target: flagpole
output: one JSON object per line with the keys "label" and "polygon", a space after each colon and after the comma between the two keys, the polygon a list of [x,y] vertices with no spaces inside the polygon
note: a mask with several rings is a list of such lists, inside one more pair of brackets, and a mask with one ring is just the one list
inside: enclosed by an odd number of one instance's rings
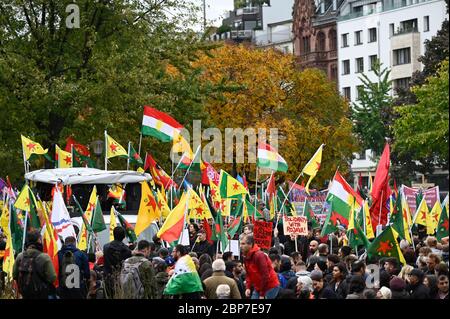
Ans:
{"label": "flagpole", "polygon": [[25,152],[23,146],[23,142],[22,145],[22,149],[24,164],[24,170],[25,174],[28,173],[27,168],[27,162]]}
{"label": "flagpole", "polygon": [[141,131],[139,141],[138,154],[140,154],[141,150],[142,135],[142,133]]}
{"label": "flagpole", "polygon": [[254,203],[256,207],[258,203],[257,202],[257,196],[258,180],[258,167],[256,163],[256,172],[255,187],[255,196]]}
{"label": "flagpole", "polygon": [[282,211],[284,207],[286,200],[294,187],[294,186],[298,180],[303,174],[303,170],[297,177],[286,195],[285,199],[284,199],[280,209],[278,212],[277,221],[277,225],[279,221],[279,215]]}
{"label": "flagpole", "polygon": [[129,170],[130,158],[131,143],[129,140],[128,145],[128,150],[127,165],[127,170]]}
{"label": "flagpole", "polygon": [[181,234],[179,241],[179,243],[182,243],[183,235],[186,224],[186,219],[189,206],[190,194],[189,189],[188,192],[187,197],[185,210],[184,215],[184,217],[183,226]]}
{"label": "flagpole", "polygon": [[107,132],[105,129],[104,133],[105,137],[104,135],[105,139],[105,171],[107,171],[107,151],[108,147],[107,142]]}
{"label": "flagpole", "polygon": [[28,212],[29,211],[25,211],[25,218],[24,227],[23,236],[22,249],[22,253],[24,250],[26,237],[27,229]]}
{"label": "flagpole", "polygon": [[[193,157],[193,159],[190,163],[190,165],[189,165],[187,170],[180,184],[180,188],[183,183],[193,163],[195,159],[200,148],[200,144],[197,148],[197,149]],[[181,163],[181,158],[180,161]]]}

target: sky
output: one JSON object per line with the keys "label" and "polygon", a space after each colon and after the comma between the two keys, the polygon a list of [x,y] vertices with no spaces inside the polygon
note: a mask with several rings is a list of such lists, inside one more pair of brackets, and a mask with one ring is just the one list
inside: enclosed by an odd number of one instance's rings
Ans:
{"label": "sky", "polygon": [[[206,0],[206,17],[208,25],[220,26],[223,18],[224,12],[231,10],[233,10],[233,0]],[[192,0],[195,4],[202,5],[203,0]]]}

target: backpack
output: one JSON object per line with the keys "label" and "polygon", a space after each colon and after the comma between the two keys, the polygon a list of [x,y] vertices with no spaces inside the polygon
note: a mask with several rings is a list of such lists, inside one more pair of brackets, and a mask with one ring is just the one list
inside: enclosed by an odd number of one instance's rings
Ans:
{"label": "backpack", "polygon": [[130,263],[130,258],[124,261],[122,270],[120,274],[120,282],[124,295],[123,297],[127,299],[144,299],[144,287],[140,278],[139,272],[139,268],[141,264],[147,260],[146,258],[141,258],[138,262],[134,263]]}
{"label": "backpack", "polygon": [[[72,274],[72,272],[67,270],[69,265],[75,264],[76,266],[76,260],[75,256],[72,251],[65,251],[63,255],[61,262],[61,279],[59,283],[61,287],[66,288],[67,288],[66,283],[67,285],[67,277]],[[80,274],[81,276],[81,271]]]}
{"label": "backpack", "polygon": [[46,283],[38,272],[39,270],[36,266],[36,258],[41,254],[30,254],[25,252],[21,261],[18,268],[19,272],[18,279],[18,286],[20,294],[22,295],[24,299],[47,299],[49,294],[49,285]]}

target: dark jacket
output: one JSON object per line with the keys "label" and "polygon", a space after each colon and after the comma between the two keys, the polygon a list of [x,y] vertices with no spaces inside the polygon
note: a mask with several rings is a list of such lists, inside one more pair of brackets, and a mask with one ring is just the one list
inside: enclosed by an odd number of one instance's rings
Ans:
{"label": "dark jacket", "polygon": [[340,282],[336,289],[336,282],[335,280],[331,280],[328,286],[331,290],[333,290],[337,297],[337,299],[346,299],[348,291],[348,288],[346,280],[345,279]]}
{"label": "dark jacket", "polygon": [[410,297],[412,299],[429,299],[430,297],[429,292],[429,288],[422,283],[419,283],[415,285],[409,285],[407,290],[409,291]]}
{"label": "dark jacket", "polygon": [[131,256],[131,250],[123,242],[114,240],[113,241],[105,245],[103,249],[104,257],[104,274],[107,275],[112,274],[115,270],[120,271],[121,267],[123,261]]}
{"label": "dark jacket", "polygon": [[[90,273],[88,257],[85,253],[81,251],[74,245],[64,245],[58,253],[58,258],[59,268],[58,279],[60,284],[58,288],[58,292],[59,296],[63,299],[73,298],[80,299],[85,299],[87,292],[87,283],[90,278]],[[78,267],[80,276],[79,288],[69,288],[65,287],[62,283],[65,277],[65,270],[69,276],[71,272],[69,270],[63,269],[64,257],[67,253],[72,253],[75,261],[75,263]]]}
{"label": "dark jacket", "polygon": [[205,241],[197,242],[195,242],[192,250],[193,252],[197,253],[198,257],[205,253],[213,257],[214,253],[213,247],[206,239]]}
{"label": "dark jacket", "polygon": [[313,295],[314,295],[314,299],[337,299],[337,295],[336,294],[333,290],[328,287],[323,287],[320,291],[314,290]]}
{"label": "dark jacket", "polygon": [[391,299],[410,299],[410,297],[406,290],[396,291],[391,290]]}

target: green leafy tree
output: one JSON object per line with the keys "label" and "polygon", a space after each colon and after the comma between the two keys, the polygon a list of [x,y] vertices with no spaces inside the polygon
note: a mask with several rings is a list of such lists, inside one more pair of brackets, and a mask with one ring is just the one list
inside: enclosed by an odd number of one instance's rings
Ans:
{"label": "green leafy tree", "polygon": [[376,155],[380,155],[386,142],[385,139],[391,137],[390,127],[392,120],[392,99],[390,95],[391,85],[389,78],[390,71],[387,68],[381,69],[381,64],[375,63],[372,70],[379,81],[373,83],[365,73],[359,78],[363,84],[359,91],[359,98],[357,102],[353,104],[352,113],[353,129],[357,136],[361,146],[365,149],[372,149]]}
{"label": "green leafy tree", "polygon": [[433,158],[435,164],[448,166],[449,154],[448,144],[449,140],[449,83],[448,72],[449,62],[446,60],[440,64],[437,75],[428,77],[424,85],[411,88],[413,92],[417,97],[418,103],[406,106],[400,106],[396,108],[399,116],[394,125],[395,142],[394,146],[394,150],[401,154],[407,153],[419,160],[425,158]]}

